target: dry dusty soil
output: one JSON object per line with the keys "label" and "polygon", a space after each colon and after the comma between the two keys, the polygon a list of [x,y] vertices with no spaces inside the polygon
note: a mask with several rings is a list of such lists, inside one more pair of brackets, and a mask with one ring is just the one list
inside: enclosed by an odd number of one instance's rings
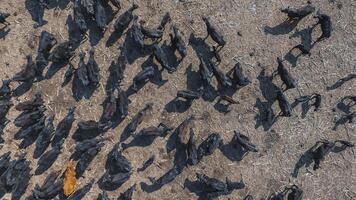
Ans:
{"label": "dry dusty soil", "polygon": [[[296,61],[288,53],[292,47],[309,38],[307,28],[312,26],[318,21],[311,15],[305,18],[291,30],[281,25],[287,18],[279,9],[286,6],[296,7],[306,4],[306,1],[274,0],[136,0],[140,8],[134,12],[151,27],[157,26],[164,14],[169,11],[173,21],[181,30],[187,44],[190,39],[199,41],[207,35],[201,16],[209,16],[228,42],[221,52],[222,61],[220,66],[226,73],[239,61],[252,83],[236,91],[232,96],[240,103],[229,106],[230,112],[223,113],[224,106],[217,103],[218,98],[196,100],[188,110],[173,109],[171,101],[175,98],[177,91],[183,89],[197,89],[199,80],[198,70],[199,64],[197,52],[209,52],[203,45],[196,49],[189,45],[188,56],[179,64],[177,72],[170,74],[163,70],[162,77],[165,84],[156,84],[149,82],[136,94],[130,95],[129,116],[113,130],[109,130],[106,134],[112,138],[95,158],[82,178],[78,179],[78,189],[92,180],[97,180],[103,173],[107,154],[118,140],[124,128],[133,116],[149,102],[154,103],[153,110],[137,130],[150,126],[157,126],[161,121],[175,128],[190,115],[195,115],[198,119],[195,123],[194,129],[198,144],[214,131],[220,134],[227,145],[236,130],[250,137],[251,141],[259,146],[259,153],[250,153],[239,161],[231,151],[216,150],[213,155],[205,157],[198,165],[186,168],[177,178],[157,191],[149,193],[142,191],[140,182],[150,183],[148,177],[160,177],[173,166],[174,152],[167,154],[165,146],[169,137],[159,138],[151,145],[145,148],[135,147],[126,150],[122,153],[131,161],[134,171],[130,179],[118,189],[108,193],[111,198],[117,198],[119,194],[136,183],[137,189],[132,199],[199,199],[183,184],[188,180],[194,181],[196,172],[224,180],[227,176],[232,180],[244,180],[246,187],[220,199],[242,199],[249,193],[257,199],[264,199],[271,194],[282,190],[286,185],[297,184],[304,190],[304,199],[317,200],[347,200],[356,199],[356,160],[353,151],[349,149],[338,154],[332,153],[326,157],[319,170],[314,171],[311,166],[301,168],[297,179],[291,175],[301,155],[321,139],[335,140],[344,139],[356,142],[356,126],[354,122],[338,126],[337,130],[331,130],[343,112],[336,108],[337,104],[344,96],[355,95],[356,80],[352,80],[333,90],[326,90],[341,78],[356,72],[356,0],[316,0],[312,2],[320,12],[330,14],[333,25],[332,37],[316,44],[311,51],[311,56],[300,56]],[[77,67],[79,51],[88,52],[92,44],[96,49],[95,57],[100,66],[101,82],[90,98],[75,99],[72,94],[72,84],[60,87],[67,67],[63,67],[50,78],[34,84],[28,91],[21,95],[13,98],[14,104],[31,99],[37,91],[42,93],[48,110],[47,115],[55,114],[55,126],[65,115],[69,107],[76,106],[75,119],[71,133],[75,131],[79,120],[98,120],[102,112],[102,103],[106,96],[105,89],[110,63],[120,54],[119,45],[125,44],[126,38],[125,34],[109,47],[105,46],[113,30],[112,21],[102,37],[89,32],[89,39],[76,50],[77,54],[71,62]],[[31,54],[35,56],[41,31],[45,30],[55,35],[58,41],[68,40],[68,24],[72,9],[72,2],[61,1],[59,7],[45,10],[44,19],[49,23],[36,29],[30,14],[31,0],[0,0],[0,10],[12,13],[8,19],[10,31],[1,35],[0,44],[0,79],[9,79],[26,64],[25,56]],[[300,96],[319,92],[323,97],[321,110],[316,113],[312,107],[307,114],[303,115],[301,105],[294,107],[292,118],[280,117],[272,127],[261,124],[260,105],[271,103],[275,114],[281,112],[274,98],[274,93],[266,82],[277,66],[276,57],[285,58],[285,64],[292,75],[298,82],[298,87],[284,92],[291,103]],[[42,175],[32,177],[25,196],[27,196],[36,183],[41,183],[51,170],[64,170],[76,143],[68,136],[61,154],[52,167]],[[121,86],[125,90],[131,85],[133,77],[141,70],[141,65],[146,62],[149,56],[135,57],[134,52],[127,51],[131,58],[126,68],[124,80]],[[13,139],[18,129],[11,122],[4,131],[5,142],[0,149],[1,153],[11,151],[14,159],[21,150],[17,147],[20,142]],[[157,157],[154,164],[145,171],[137,174],[136,169],[153,154]],[[100,190],[96,183],[83,199],[95,200]],[[32,172],[36,167],[37,160],[32,159],[34,144],[25,150],[27,158],[32,162]],[[169,45],[170,22],[161,44]],[[19,112],[12,108],[7,117],[12,121],[18,116]],[[124,0],[122,8],[116,17],[129,8],[132,2]],[[312,41],[321,34],[319,25],[312,33]],[[272,82],[278,86],[283,85],[277,75]],[[211,46],[215,44],[210,38],[205,41]],[[13,89],[18,87],[19,83],[10,83]],[[3,199],[7,199],[11,196],[7,194]],[[293,50],[294,55],[299,53]]]}

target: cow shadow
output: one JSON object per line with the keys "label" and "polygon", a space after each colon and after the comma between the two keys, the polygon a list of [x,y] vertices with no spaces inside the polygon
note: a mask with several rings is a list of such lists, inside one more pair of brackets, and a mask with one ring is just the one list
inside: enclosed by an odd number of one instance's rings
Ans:
{"label": "cow shadow", "polygon": [[353,117],[356,116],[356,112],[352,112],[354,113],[346,114],[341,115],[341,117],[338,117],[340,118],[336,120],[334,125],[332,129],[332,130],[336,131],[339,126],[342,125],[346,124],[347,123],[352,123]]}
{"label": "cow shadow", "polygon": [[274,113],[273,112],[272,106],[276,99],[276,92],[278,88],[272,81],[273,80],[272,76],[270,76],[266,75],[265,70],[262,70],[258,76],[257,78],[259,81],[259,87],[261,92],[263,96],[266,101],[262,101],[258,98],[256,101],[255,107],[259,108],[260,113],[255,116],[256,123],[255,128],[257,128],[261,125],[262,125],[265,131],[269,130],[273,124],[277,119]]}
{"label": "cow shadow", "polygon": [[127,90],[127,95],[130,96],[137,93],[140,89],[141,89],[149,82],[150,82],[159,87],[163,86],[164,84],[168,82],[168,80],[163,80],[162,74],[163,70],[164,69],[159,69],[159,67],[158,65],[154,63],[154,56],[152,55],[150,55],[144,62],[141,66],[142,70],[143,70],[148,67],[152,67],[154,69],[154,73],[153,77],[149,78],[148,81],[143,81],[140,83],[136,83],[136,85],[134,88],[134,82]]}
{"label": "cow shadow", "polygon": [[309,149],[304,153],[302,155],[299,159],[295,166],[293,171],[292,173],[292,177],[296,178],[298,176],[299,172],[299,170],[303,167],[308,167],[314,162],[313,157],[313,153],[315,146],[315,145]]}
{"label": "cow shadow", "polygon": [[267,26],[264,27],[264,31],[266,34],[277,35],[284,35],[289,33],[293,31],[297,25],[299,21],[295,20],[290,20],[288,19],[283,22],[273,27]]}
{"label": "cow shadow", "polygon": [[89,84],[88,86],[84,86],[80,80],[77,73],[74,73],[74,75],[72,83],[72,95],[74,99],[78,102],[79,101],[83,98],[88,99],[92,96],[97,87],[96,85]]}
{"label": "cow shadow", "polygon": [[71,0],[47,0],[48,3],[47,6],[48,9],[60,9],[62,10],[67,8],[70,1]]}
{"label": "cow shadow", "polygon": [[30,14],[33,21],[37,23],[33,25],[35,26],[33,27],[37,28],[44,25],[48,22],[43,19],[44,15],[44,11],[45,7],[43,5],[42,6],[38,0],[26,0],[25,3],[25,7],[26,9]]}
{"label": "cow shadow", "polygon": [[6,37],[11,30],[12,29],[8,28],[4,27],[5,28],[0,29],[0,39],[2,39]]}
{"label": "cow shadow", "polygon": [[309,27],[304,29],[295,31],[290,37],[290,38],[294,38],[299,37],[301,38],[301,43],[304,47],[308,49],[312,49],[314,45],[312,35],[314,29],[314,25],[313,27]]}
{"label": "cow shadow", "polygon": [[74,21],[72,16],[70,15],[68,15],[66,22],[68,29],[68,36],[70,41],[73,41],[74,46],[73,44],[74,49],[77,49],[80,45],[84,39],[87,39],[86,36],[85,36],[80,32],[79,28]]}
{"label": "cow shadow", "polygon": [[[304,119],[311,108],[313,106],[310,104],[309,103],[310,100],[306,100],[301,102],[300,100],[299,102],[297,98],[291,105],[292,108],[294,109],[296,107],[300,104],[301,104],[302,110],[301,117]],[[310,96],[304,96],[300,97],[300,99],[305,99],[309,97]]]}
{"label": "cow shadow", "polygon": [[269,103],[265,101],[261,101],[260,98],[257,98],[256,101],[255,106],[259,111],[259,112],[255,117],[256,122],[255,127],[256,129],[260,127],[261,126],[263,127],[264,131],[267,131],[271,129],[276,120],[276,117]]}
{"label": "cow shadow", "polygon": [[352,79],[356,78],[356,74],[349,74],[349,75],[343,78],[342,78],[336,82],[332,85],[327,87],[327,89],[328,91],[333,90],[334,90],[340,87],[348,81],[352,80]]}
{"label": "cow shadow", "polygon": [[64,67],[69,64],[69,61],[63,61],[65,62],[56,63],[52,63],[49,67],[45,75],[46,80],[47,79],[50,79],[60,70]]}
{"label": "cow shadow", "polygon": [[162,176],[156,180],[155,179],[151,185],[149,185],[143,182],[141,182],[141,189],[146,192],[151,193],[156,191],[163,187],[165,185],[175,180],[175,178],[183,172],[183,170],[187,163],[186,145],[184,144],[177,144],[176,146],[176,150],[174,159],[173,166],[169,171]]}
{"label": "cow shadow", "polygon": [[183,113],[187,111],[191,106],[193,102],[194,101],[182,100],[178,98],[175,98],[165,105],[165,110],[169,113],[175,112],[178,113]]}
{"label": "cow shadow", "polygon": [[33,81],[27,81],[29,82],[24,82],[22,83],[16,88],[12,91],[12,96],[17,97],[21,96],[30,90],[33,85]]}
{"label": "cow shadow", "polygon": [[[290,36],[290,38],[300,37],[301,39],[301,44],[303,47],[309,51],[314,47],[315,43],[313,43],[312,38],[313,27],[308,27],[308,28],[298,31],[297,31]],[[285,54],[284,59],[285,60],[289,62],[292,66],[292,67],[296,67],[298,59],[303,55],[301,52],[298,54],[295,52],[299,51],[295,48],[292,48]]]}
{"label": "cow shadow", "polygon": [[235,145],[232,140],[227,144],[221,145],[219,148],[220,150],[223,154],[226,157],[231,161],[235,161],[239,162],[240,161],[247,155],[248,151],[244,150],[241,146],[242,145]]}
{"label": "cow shadow", "polygon": [[[195,35],[193,34],[191,34],[189,40],[189,42],[198,57],[206,63],[208,63],[213,59],[214,55],[212,51],[211,50],[210,46],[206,43],[204,39],[202,38],[195,37]],[[204,92],[202,96],[203,100],[206,101],[213,102],[216,98],[218,95],[218,94],[214,87],[210,84],[206,83],[205,85],[204,83]]]}
{"label": "cow shadow", "polygon": [[175,53],[175,48],[171,45],[173,44],[168,44],[167,41],[164,41],[161,47],[163,51],[164,51],[168,61],[169,66],[170,66],[175,69],[178,67],[182,60],[180,59],[178,59],[177,55]]}

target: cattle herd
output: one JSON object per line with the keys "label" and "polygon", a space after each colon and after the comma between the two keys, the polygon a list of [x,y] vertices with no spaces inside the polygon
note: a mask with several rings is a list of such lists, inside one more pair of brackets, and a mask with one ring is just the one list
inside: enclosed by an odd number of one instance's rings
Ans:
{"label": "cattle herd", "polygon": [[[177,127],[172,127],[168,124],[163,123],[138,130],[139,126],[153,109],[155,103],[147,103],[134,115],[107,156],[102,176],[79,189],[75,186],[76,179],[82,177],[94,158],[110,138],[105,132],[118,126],[128,115],[130,102],[129,96],[134,95],[149,81],[154,80],[160,82],[160,73],[165,70],[169,73],[175,73],[179,64],[188,54],[188,46],[197,46],[200,41],[194,35],[187,41],[169,13],[162,16],[161,21],[157,27],[149,27],[134,12],[141,7],[134,3],[117,17],[109,17],[106,7],[116,10],[124,9],[121,0],[74,0],[72,5],[73,33],[66,41],[58,42],[54,35],[46,31],[41,33],[36,56],[28,55],[23,69],[7,80],[3,80],[0,90],[0,136],[4,134],[5,128],[10,121],[6,117],[11,107],[22,113],[12,123],[20,130],[13,136],[15,140],[20,140],[19,149],[25,149],[34,145],[33,159],[38,159],[36,170],[32,168],[24,153],[19,153],[18,157],[11,156],[14,152],[3,153],[0,157],[0,194],[1,198],[7,193],[11,193],[11,199],[45,200],[50,199],[68,199],[75,200],[84,198],[95,183],[102,190],[96,199],[109,200],[107,191],[114,191],[130,179],[133,172],[132,163],[121,153],[133,147],[146,147],[152,144],[156,138],[168,137],[166,148],[167,152],[175,151],[174,166],[162,176],[158,178],[150,177],[151,185],[143,182],[131,186],[128,190],[114,197],[121,200],[131,200],[138,186],[145,192],[156,191],[170,183],[188,167],[196,165],[206,157],[211,155],[225,143],[219,133],[212,133],[201,143],[197,145],[194,130],[194,122],[199,119],[192,114]],[[72,138],[76,143],[75,149],[70,158],[67,170],[63,172],[50,170],[62,150],[64,141],[69,137],[75,117],[76,107],[69,107],[65,117],[55,127],[53,123],[56,116],[46,114],[47,107],[40,92],[36,94],[31,99],[14,105],[11,99],[20,92],[11,87],[13,83],[30,84],[52,78],[54,72],[43,74],[49,65],[55,65],[59,68],[67,67],[61,87],[71,83],[75,89],[73,96],[77,101],[91,91],[97,89],[101,82],[100,68],[95,59],[95,54],[101,54],[92,47],[88,52],[76,51],[88,38],[88,31],[93,24],[102,32],[109,31],[108,26],[113,19],[113,32],[109,38],[108,45],[112,44],[125,33],[132,40],[131,45],[138,49],[141,54],[150,56],[160,69],[150,65],[146,66],[133,78],[131,87],[126,91],[121,87],[127,63],[127,53],[124,46],[119,46],[119,55],[111,62],[109,78],[106,87],[106,97],[103,103],[103,110],[99,120],[79,121]],[[183,102],[181,106],[189,109],[193,102],[215,94],[219,98],[230,106],[239,102],[232,97],[235,91],[250,84],[252,80],[245,75],[241,64],[237,63],[231,71],[226,73],[218,66],[221,61],[220,50],[227,44],[222,31],[217,28],[209,17],[201,17],[206,26],[207,37],[203,41],[209,37],[215,43],[209,46],[212,56],[207,56],[202,53],[197,54],[200,61],[199,69],[200,87],[196,90],[178,90],[176,98]],[[298,88],[297,80],[291,74],[281,58],[276,58],[276,71],[266,80],[271,82],[277,75],[284,84],[280,87],[272,84],[275,98],[278,103],[280,110],[275,114],[270,106],[263,107],[263,121],[271,126],[281,117],[290,118],[293,114],[293,109],[299,104],[312,108],[317,112],[321,108],[324,100],[322,95],[315,93],[297,98],[293,103],[284,95],[285,91]],[[300,52],[300,56],[310,56],[312,48],[316,45],[323,45],[324,41],[331,37],[333,29],[332,20],[327,14],[317,10],[313,4],[308,3],[300,8],[285,8],[280,10],[288,17],[287,22],[291,24],[299,22],[308,15],[314,15],[315,21],[310,30],[320,26],[321,35],[309,45],[299,44],[291,49]],[[217,179],[197,172],[195,180],[186,180],[186,187],[202,200],[213,199],[230,195],[233,191],[244,188],[247,184],[243,180]],[[353,143],[347,140],[342,139],[333,141],[321,140],[304,153],[291,175],[297,178],[299,169],[308,163],[314,163],[313,169],[317,170],[323,166],[322,162],[330,152],[337,153],[354,147]],[[239,149],[244,155],[259,151],[259,145],[242,133],[236,130],[230,143],[234,149]],[[356,114],[352,109],[356,102],[356,96],[344,96],[340,102],[345,112],[335,123],[335,130],[342,124],[351,123]],[[286,185],[284,190],[274,194],[268,194],[267,200],[301,200],[304,192],[296,185]],[[46,170],[50,172],[46,179],[32,188],[28,188],[31,177],[43,174]],[[51,6],[47,0],[34,0],[35,9],[39,13]],[[0,11],[0,21],[3,31],[12,26],[6,20],[12,14]],[[157,156],[153,155],[138,167],[139,172],[146,171],[155,161]],[[356,74],[351,74],[326,89],[333,90],[355,78]],[[160,43],[165,32],[169,32],[171,48],[169,52]],[[40,14],[32,18],[35,22],[34,29],[44,25],[48,22]],[[74,56],[79,56],[79,61],[76,65],[71,61]],[[254,195],[250,194],[243,199],[252,200]],[[176,62],[171,62],[172,52],[176,58]],[[27,190],[32,192],[25,196]],[[169,29],[167,24],[172,24]]]}

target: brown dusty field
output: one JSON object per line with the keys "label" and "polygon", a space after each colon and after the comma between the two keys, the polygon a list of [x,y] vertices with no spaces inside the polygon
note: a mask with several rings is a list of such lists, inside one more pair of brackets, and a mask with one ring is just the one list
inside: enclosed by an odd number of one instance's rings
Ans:
{"label": "brown dusty field", "polygon": [[[294,29],[284,33],[272,28],[273,34],[266,33],[266,26],[274,27],[283,22],[287,17],[278,10],[283,7],[304,5],[307,1],[277,0],[185,0],[136,0],[140,8],[134,12],[150,26],[156,26],[167,11],[171,14],[173,22],[182,30],[187,44],[192,33],[198,38],[205,38],[206,30],[201,17],[208,16],[225,37],[227,44],[221,51],[222,62],[220,66],[226,73],[239,61],[252,83],[236,92],[233,96],[240,104],[230,106],[231,111],[227,113],[219,112],[216,105],[218,98],[212,101],[196,100],[189,109],[183,112],[174,112],[167,106],[175,97],[178,90],[196,88],[199,60],[195,50],[189,45],[187,57],[180,63],[176,72],[170,74],[165,71],[161,75],[167,82],[160,86],[149,82],[136,94],[130,96],[129,116],[114,129],[105,133],[113,139],[107,142],[78,183],[78,189],[93,179],[98,180],[104,172],[106,156],[132,117],[149,102],[154,103],[152,114],[139,126],[138,130],[151,125],[155,126],[162,122],[174,127],[178,126],[184,119],[193,114],[199,118],[195,123],[194,129],[198,145],[211,133],[216,132],[221,134],[225,144],[229,142],[236,130],[248,136],[261,150],[257,153],[250,153],[240,161],[229,160],[220,149],[215,151],[213,155],[205,157],[198,165],[186,168],[175,180],[152,193],[145,193],[140,186],[141,182],[149,183],[148,177],[159,177],[172,168],[174,153],[167,153],[165,148],[168,137],[156,139],[153,144],[145,148],[135,147],[123,152],[132,164],[134,172],[129,180],[117,190],[108,193],[112,199],[136,183],[137,189],[132,199],[163,200],[182,199],[198,199],[196,195],[183,186],[186,179],[195,180],[195,173],[202,173],[223,180],[227,177],[233,180],[244,180],[246,187],[220,199],[240,200],[250,193],[257,199],[265,199],[271,193],[281,191],[286,185],[297,184],[304,190],[304,199],[315,200],[347,200],[356,199],[356,159],[351,149],[338,154],[332,153],[326,157],[319,170],[313,171],[312,166],[301,168],[297,179],[291,176],[295,165],[302,154],[321,139],[344,139],[356,142],[356,126],[354,122],[339,126],[336,131],[332,130],[335,122],[342,114],[339,110],[332,111],[343,97],[356,94],[356,80],[350,80],[336,90],[325,89],[341,78],[356,72],[356,0],[316,0],[311,2],[322,12],[330,15],[333,23],[333,30],[331,38],[316,44],[311,52],[311,56],[300,56],[294,68],[291,63],[285,62],[290,72],[298,81],[298,88],[289,90],[285,93],[290,102],[301,96],[319,92],[323,97],[322,108],[317,113],[312,109],[303,117],[300,104],[294,110],[291,118],[281,117],[268,131],[260,123],[259,117],[258,101],[266,102],[274,98],[263,81],[262,69],[270,76],[277,67],[277,57],[284,57],[290,49],[301,42],[299,31],[317,22],[311,15],[302,20]],[[91,38],[80,46],[76,51],[89,51],[91,43],[96,49],[96,59],[100,67],[101,81],[100,85],[89,99],[84,98],[78,101],[73,98],[71,83],[62,88],[61,84],[67,67],[62,68],[49,79],[34,84],[28,92],[13,99],[14,104],[30,99],[38,92],[42,92],[49,114],[55,114],[55,125],[65,116],[69,107],[76,106],[75,121],[71,130],[71,135],[76,129],[79,120],[99,120],[102,112],[101,104],[106,97],[105,88],[109,65],[119,54],[118,46],[125,42],[125,34],[114,44],[109,47],[105,45],[113,29],[112,22],[102,38]],[[9,33],[0,40],[0,79],[9,79],[26,63],[25,56],[29,54],[36,55],[40,32],[45,30],[55,35],[57,41],[65,41],[68,37],[67,17],[72,14],[72,2],[62,8],[45,10],[44,18],[49,23],[35,30],[30,14],[26,8],[26,0],[0,0],[0,10],[12,13],[8,20],[11,24]],[[65,170],[66,164],[75,146],[74,140],[69,136],[64,145],[62,152],[52,167],[41,175],[32,177],[24,199],[28,196],[36,183],[40,183],[53,170]],[[19,141],[15,141],[13,135],[19,130],[10,122],[4,131],[5,142],[1,148],[0,153],[11,151],[13,159],[20,151],[18,147]],[[131,85],[133,77],[138,73],[148,56],[138,58],[127,65],[122,88],[126,89]],[[136,169],[153,154],[157,157],[154,164],[145,171],[137,174]],[[37,160],[32,159],[34,144],[25,150],[33,172],[36,167]],[[83,199],[95,200],[100,190],[95,183],[91,190]],[[19,112],[12,108],[6,117],[12,121],[18,116]],[[124,0],[122,8],[116,17],[130,7],[132,2]],[[314,40],[321,34],[318,27],[312,34]],[[167,30],[161,44],[170,42]],[[280,111],[276,101],[272,107],[276,114]],[[281,80],[277,77],[273,81],[275,85],[281,86]],[[76,67],[79,59],[76,55],[72,61]],[[212,46],[213,42],[209,38],[206,42]],[[11,87],[15,88],[19,85],[12,82]],[[3,199],[9,199],[9,193]]]}

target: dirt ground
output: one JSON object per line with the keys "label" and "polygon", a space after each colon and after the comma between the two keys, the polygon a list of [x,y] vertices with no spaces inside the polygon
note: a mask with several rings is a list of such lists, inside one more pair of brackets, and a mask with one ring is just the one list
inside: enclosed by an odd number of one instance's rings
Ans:
{"label": "dirt ground", "polygon": [[[141,191],[140,182],[150,183],[148,177],[160,177],[172,167],[174,153],[166,153],[165,146],[168,138],[158,138],[151,146],[144,148],[135,147],[124,151],[124,155],[131,161],[134,171],[130,179],[117,190],[108,193],[111,198],[117,198],[119,194],[136,183],[137,189],[132,199],[198,199],[196,195],[183,186],[186,179],[195,180],[195,173],[202,173],[223,180],[227,177],[236,181],[242,178],[247,186],[241,190],[236,190],[230,195],[219,198],[237,200],[251,194],[257,199],[264,199],[270,194],[281,190],[287,185],[296,184],[304,190],[304,199],[317,200],[347,200],[356,199],[356,160],[352,150],[347,150],[338,154],[331,153],[322,164],[319,170],[313,171],[311,166],[300,170],[297,179],[291,176],[295,165],[302,154],[317,141],[323,139],[346,139],[356,143],[356,123],[351,123],[339,126],[336,131],[331,130],[341,113],[333,110],[342,97],[355,94],[356,80],[351,80],[334,91],[325,89],[341,78],[356,72],[356,1],[344,0],[319,0],[311,2],[322,12],[330,15],[333,23],[333,32],[331,38],[316,45],[311,52],[311,56],[301,56],[294,67],[286,61],[290,73],[298,80],[298,88],[286,91],[287,98],[292,101],[302,95],[320,93],[323,97],[322,109],[316,113],[312,109],[302,118],[300,105],[295,108],[291,118],[280,118],[268,131],[258,124],[259,111],[256,106],[257,98],[266,103],[271,94],[264,92],[260,74],[263,69],[269,76],[277,67],[276,57],[284,57],[291,48],[301,42],[300,37],[291,37],[296,32],[314,24],[316,20],[309,16],[301,21],[294,30],[284,33],[266,33],[266,26],[275,27],[286,19],[285,15],[278,10],[283,7],[304,5],[307,1],[268,0],[189,0],[185,1],[173,0],[142,0],[137,2],[140,7],[135,13],[151,27],[156,26],[165,12],[169,11],[175,24],[182,30],[187,43],[192,32],[197,38],[205,38],[206,30],[201,18],[208,15],[225,37],[227,44],[221,51],[222,62],[219,66],[227,72],[239,61],[253,83],[235,92],[234,97],[240,104],[230,106],[231,111],[225,114],[216,109],[217,98],[212,102],[199,99],[185,112],[173,112],[165,107],[175,98],[177,90],[195,87],[199,62],[195,50],[190,45],[188,55],[172,75],[164,71],[162,75],[167,82],[161,87],[149,82],[136,94],[130,96],[129,115],[115,130],[109,130],[106,134],[113,137],[95,158],[82,178],[78,180],[80,188],[92,179],[98,180],[104,172],[106,156],[121,135],[123,129],[134,115],[148,102],[154,102],[152,113],[138,129],[163,122],[175,127],[192,114],[198,117],[194,129],[199,145],[210,133],[217,132],[222,135],[225,145],[230,141],[235,129],[246,135],[261,149],[258,153],[250,153],[240,161],[229,160],[219,149],[212,155],[204,158],[198,165],[186,168],[174,181],[151,193]],[[113,30],[111,22],[103,37],[99,41],[88,40],[77,49],[87,52],[92,42],[96,49],[96,59],[100,66],[101,84],[89,99],[84,98],[77,102],[73,97],[71,84],[61,87],[66,67],[62,68],[49,79],[34,84],[28,92],[12,99],[15,104],[32,98],[37,91],[43,94],[49,114],[55,114],[55,125],[63,118],[70,106],[77,106],[74,123],[71,134],[75,131],[79,120],[99,120],[102,110],[101,104],[105,98],[105,86],[111,61],[119,55],[118,45],[125,43],[125,34],[111,47],[104,46]],[[42,29],[54,34],[58,41],[65,41],[68,37],[67,17],[72,13],[70,2],[66,8],[45,10],[44,18],[49,23],[35,30],[24,0],[0,0],[0,10],[9,12],[10,32],[0,40],[0,79],[10,78],[22,68],[27,54],[36,55],[39,37]],[[33,176],[25,196],[53,170],[64,170],[76,143],[68,136],[61,154],[49,171],[39,176]],[[0,153],[12,151],[12,157],[16,157],[19,141],[14,140],[13,135],[19,130],[11,122],[4,131],[5,144],[1,148]],[[122,86],[125,90],[131,85],[133,77],[138,73],[148,56],[137,58],[127,66]],[[156,156],[155,164],[143,172],[137,174],[136,169],[153,154]],[[84,199],[95,200],[100,190],[96,183]],[[32,159],[34,145],[25,150],[34,172],[37,160]],[[116,16],[118,16],[131,6],[131,1],[124,0],[123,7]],[[12,121],[20,114],[12,108],[7,117]],[[321,33],[317,28],[313,33],[314,41]],[[272,107],[275,113],[280,112],[276,101]],[[273,82],[280,87],[281,83],[278,77]],[[78,55],[71,62],[77,67]],[[169,43],[168,30],[164,38]],[[11,88],[16,88],[19,84],[13,83]],[[212,45],[212,40],[206,42]]]}

